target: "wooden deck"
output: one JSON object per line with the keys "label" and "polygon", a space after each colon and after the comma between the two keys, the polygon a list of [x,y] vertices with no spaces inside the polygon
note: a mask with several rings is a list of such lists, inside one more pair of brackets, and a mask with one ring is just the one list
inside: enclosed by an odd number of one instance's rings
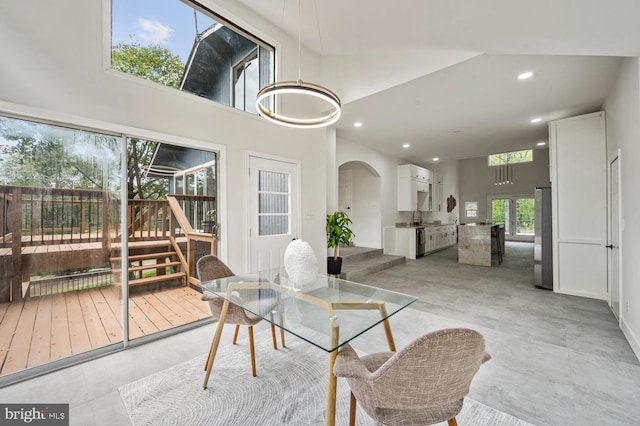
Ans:
{"label": "wooden deck", "polygon": [[[70,292],[58,295],[29,298],[23,301],[0,304],[0,376],[122,341],[122,316],[121,301],[116,285],[94,289]],[[138,292],[130,295],[129,312],[130,340],[211,316],[208,305],[199,299],[201,294],[189,287],[171,287],[161,290]]]}

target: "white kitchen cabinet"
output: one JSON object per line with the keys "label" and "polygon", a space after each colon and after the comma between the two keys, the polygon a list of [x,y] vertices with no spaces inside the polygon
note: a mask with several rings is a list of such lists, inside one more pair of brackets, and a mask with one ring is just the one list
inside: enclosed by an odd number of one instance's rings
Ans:
{"label": "white kitchen cabinet", "polygon": [[419,181],[428,182],[432,179],[432,173],[427,169],[411,164],[407,164],[398,166],[398,178],[402,177],[411,178]]}
{"label": "white kitchen cabinet", "polygon": [[427,244],[426,251],[427,254],[431,252],[437,251],[455,244],[457,240],[456,235],[456,225],[443,225],[441,226],[428,226],[426,229]]}
{"label": "white kitchen cabinet", "polygon": [[397,211],[433,211],[433,199],[431,195],[431,188],[433,180],[433,175],[431,171],[411,164],[398,166]]}
{"label": "white kitchen cabinet", "polygon": [[441,182],[434,181],[430,186],[430,198],[431,200],[428,211],[442,211],[443,199],[443,187]]}
{"label": "white kitchen cabinet", "polygon": [[425,254],[428,253],[432,252],[436,250],[436,239],[434,234],[427,231],[426,234],[426,241]]}
{"label": "white kitchen cabinet", "polygon": [[384,233],[385,239],[383,248],[384,250],[384,254],[388,254],[400,256],[404,256],[408,259],[416,259],[416,228],[386,228]]}
{"label": "white kitchen cabinet", "polygon": [[397,207],[398,211],[411,211],[416,210],[417,206],[417,188],[414,180],[408,177],[398,177],[397,202]]}
{"label": "white kitchen cabinet", "polygon": [[[416,241],[417,233],[415,227],[406,228],[402,227],[397,228],[393,227],[385,227],[383,232],[384,238],[383,245],[384,253],[395,255],[404,256],[408,259],[416,259]],[[429,226],[425,226],[425,237],[426,241],[425,250],[425,254],[429,254],[456,244],[456,226],[452,224],[447,225]]]}

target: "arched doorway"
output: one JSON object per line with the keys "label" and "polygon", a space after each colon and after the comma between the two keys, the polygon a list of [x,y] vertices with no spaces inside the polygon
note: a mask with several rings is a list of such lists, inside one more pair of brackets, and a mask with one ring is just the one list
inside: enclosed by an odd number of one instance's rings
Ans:
{"label": "arched doorway", "polygon": [[381,193],[381,183],[380,174],[369,164],[359,161],[350,161],[339,166],[338,188],[339,210],[346,212],[353,222],[351,228],[354,232],[355,236],[353,240],[354,245],[359,247],[382,248]]}

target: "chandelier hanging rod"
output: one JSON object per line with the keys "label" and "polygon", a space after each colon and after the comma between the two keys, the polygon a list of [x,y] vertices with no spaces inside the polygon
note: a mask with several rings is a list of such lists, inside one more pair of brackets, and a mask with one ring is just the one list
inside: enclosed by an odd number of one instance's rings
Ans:
{"label": "chandelier hanging rod", "polygon": [[[341,102],[337,94],[325,87],[317,84],[302,81],[301,76],[301,9],[300,0],[298,2],[298,81],[287,81],[275,82],[267,85],[259,90],[256,99],[256,108],[260,116],[276,124],[290,127],[303,128],[315,128],[328,126],[334,123],[340,118],[341,112]],[[286,95],[291,95],[313,97],[320,99],[331,107],[327,113],[310,118],[301,118],[278,113],[274,111],[276,108],[276,102],[278,95]],[[270,104],[272,108],[266,107],[262,101],[271,99]],[[283,5],[283,16],[284,14],[284,3]],[[316,10],[316,21],[317,19],[317,8]]]}

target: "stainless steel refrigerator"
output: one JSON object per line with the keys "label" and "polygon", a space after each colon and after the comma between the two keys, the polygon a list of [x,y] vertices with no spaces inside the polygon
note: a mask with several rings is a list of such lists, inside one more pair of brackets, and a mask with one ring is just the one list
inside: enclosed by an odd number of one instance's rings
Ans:
{"label": "stainless steel refrigerator", "polygon": [[534,282],[536,287],[540,288],[553,290],[553,271],[552,248],[552,222],[551,199],[551,187],[539,187],[535,189],[535,227],[534,250]]}

